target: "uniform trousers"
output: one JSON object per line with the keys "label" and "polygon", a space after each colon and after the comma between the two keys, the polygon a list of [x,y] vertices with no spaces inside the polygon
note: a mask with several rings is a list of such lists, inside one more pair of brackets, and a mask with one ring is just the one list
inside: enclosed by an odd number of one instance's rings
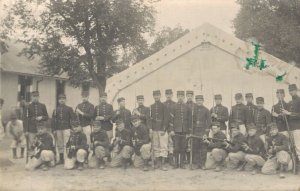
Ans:
{"label": "uniform trousers", "polygon": [[205,164],[205,168],[207,169],[211,169],[216,168],[217,165],[221,165],[226,158],[227,157],[227,153],[224,149],[218,148],[214,148],[212,151],[207,153],[207,158]]}
{"label": "uniform trousers", "polygon": [[88,159],[88,166],[91,168],[95,168],[99,166],[99,160],[104,160],[102,159],[109,155],[109,150],[106,148],[102,146],[96,146],[94,155],[93,152],[90,152]]}
{"label": "uniform trousers", "polygon": [[168,147],[169,137],[167,132],[166,131],[164,135],[160,135],[165,131],[152,131],[152,143],[154,155],[154,157],[159,158],[157,157],[162,157],[166,158],[168,155]]}
{"label": "uniform trousers", "polygon": [[291,170],[292,166],[291,158],[289,153],[286,151],[280,151],[276,153],[275,157],[271,158],[268,159],[265,163],[262,168],[262,173],[265,174],[276,174],[276,171],[281,164],[286,165],[288,165],[288,170]]}
{"label": "uniform trousers", "polygon": [[37,168],[42,165],[42,164],[46,162],[50,162],[50,165],[53,166],[55,165],[55,161],[54,158],[55,158],[54,154],[52,150],[43,150],[43,152],[42,150],[39,158],[37,158],[33,157],[33,158],[29,160],[27,164],[25,165],[25,169],[31,171]]}
{"label": "uniform trousers", "polygon": [[145,160],[149,160],[151,157],[151,143],[147,143],[149,144],[144,144],[140,149],[140,155],[136,155],[135,153],[134,157],[134,166],[138,168],[143,166]]}
{"label": "uniform trousers", "polygon": [[73,169],[75,166],[76,162],[78,162],[83,163],[85,160],[87,155],[87,151],[83,149],[78,149],[76,153],[76,156],[75,156],[71,158],[68,158],[68,156],[65,160],[64,168],[67,169]]}
{"label": "uniform trousers", "polygon": [[110,167],[117,167],[122,165],[122,160],[125,159],[130,159],[133,154],[133,147],[126,145],[125,145],[120,152],[113,157],[110,165],[112,166]]}

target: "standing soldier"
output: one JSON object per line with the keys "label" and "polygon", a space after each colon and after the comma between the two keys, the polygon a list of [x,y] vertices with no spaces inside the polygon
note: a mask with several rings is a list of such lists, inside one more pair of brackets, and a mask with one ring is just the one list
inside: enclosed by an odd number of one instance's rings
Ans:
{"label": "standing soldier", "polygon": [[253,103],[253,94],[251,93],[246,93],[245,96],[246,101],[246,105],[248,109],[248,122],[250,123],[254,123],[254,113],[257,108]]}
{"label": "standing soldier", "polygon": [[82,128],[83,132],[86,136],[87,140],[87,144],[90,145],[90,143],[91,125],[94,114],[94,105],[92,104],[88,101],[89,97],[89,93],[87,91],[83,91],[85,92],[82,92],[82,103],[78,104],[75,110],[75,112],[78,116],[79,117],[80,125]]}
{"label": "standing soldier", "polygon": [[[186,93],[187,101],[186,103],[190,108],[192,111],[195,106],[196,105],[193,100],[194,100],[194,92],[191,90],[187,90]],[[185,161],[183,162],[188,163],[189,163],[190,159],[191,143],[191,139],[188,139],[186,145],[187,143],[187,148]]]}
{"label": "standing soldier", "polygon": [[[191,130],[190,131],[192,135],[195,135],[199,137],[203,137],[207,136],[210,129],[211,123],[211,117],[208,109],[203,105],[204,99],[202,95],[198,95],[194,98],[196,99],[196,104],[193,111],[193,126]],[[193,164],[197,165],[196,169],[197,168],[205,169],[205,165],[207,154],[207,146],[201,139],[197,138],[192,138],[192,154]],[[218,125],[220,125],[219,122]]]}
{"label": "standing soldier", "polygon": [[287,110],[288,108],[288,103],[284,101],[285,94],[284,89],[278,89],[276,92],[276,96],[278,100],[278,103],[273,106],[272,109],[272,122],[275,122],[278,128],[279,132],[281,132],[287,135],[287,128],[286,124],[282,111],[282,109]]}
{"label": "standing soldier", "polygon": [[101,121],[101,129],[106,131],[106,132],[110,142],[113,136],[113,129],[112,131],[113,126],[111,121],[113,114],[113,107],[112,105],[107,103],[107,94],[105,93],[100,94],[99,105],[96,106],[94,112],[94,120]]}
{"label": "standing soldier", "polygon": [[171,114],[172,118],[171,123],[171,136],[175,136],[174,139],[174,147],[175,163],[174,168],[178,168],[180,165],[180,168],[184,169],[184,162],[186,151],[186,135],[189,134],[190,127],[192,118],[191,108],[186,104],[184,102],[184,91],[177,91],[177,97],[178,101],[174,107],[172,109]]}
{"label": "standing soldier", "polygon": [[[22,121],[26,122],[22,125],[24,125],[25,135],[29,137],[28,138],[29,143],[26,144],[32,145],[36,135],[37,131],[37,122],[41,122],[49,120],[48,119],[48,115],[47,110],[45,104],[40,103],[39,100],[39,92],[37,91],[35,91],[31,93],[31,97],[32,103],[29,104],[26,110],[26,112],[24,116],[26,118]],[[32,152],[32,150],[29,151]]]}
{"label": "standing soldier", "polygon": [[292,98],[292,99],[289,103],[289,108],[288,110],[284,110],[283,108],[282,112],[286,115],[288,115],[288,122],[291,130],[293,134],[295,145],[297,153],[296,153],[300,161],[300,98],[297,93],[298,93],[298,89],[296,85],[297,84],[292,84],[290,85],[289,86],[289,92]]}
{"label": "standing soldier", "polygon": [[227,130],[226,122],[228,121],[229,117],[228,108],[222,105],[222,95],[218,94],[214,96],[215,101],[216,105],[215,107],[211,108],[210,113],[211,113],[211,117],[213,122],[218,122],[220,123],[221,131],[223,131],[224,134],[227,135],[226,129]]}
{"label": "standing soldier", "polygon": [[155,168],[161,167],[161,171],[162,170],[166,171],[167,169],[165,165],[165,159],[167,158],[168,154],[168,136],[167,129],[166,125],[167,113],[166,109],[164,105],[160,100],[161,96],[161,94],[160,90],[155,90],[157,91],[153,91],[153,95],[155,102],[155,103],[151,105],[150,109],[151,117],[151,122],[150,137],[152,133],[152,148],[154,153],[155,161]]}
{"label": "standing soldier", "polygon": [[[169,133],[171,129],[170,128],[171,115],[170,114],[172,109],[176,103],[172,100],[173,96],[173,92],[172,89],[168,89],[164,91],[166,92],[165,93],[166,101],[165,100],[164,105],[165,107],[167,112],[166,116],[166,120],[168,131]],[[173,166],[174,164],[174,155],[173,157],[174,149],[174,145],[173,136],[169,136],[168,145],[168,160],[169,164]]]}
{"label": "standing soldier", "polygon": [[52,125],[52,131],[56,139],[58,150],[59,156],[59,160],[58,164],[63,164],[64,162],[64,158],[66,158],[66,144],[70,136],[71,122],[71,120],[75,117],[74,114],[73,109],[65,104],[66,102],[66,97],[63,93],[58,96],[58,100],[59,104],[55,110],[53,111],[52,120],[51,127]]}
{"label": "standing soldier", "polygon": [[236,105],[232,106],[229,119],[229,125],[232,123],[236,123],[238,126],[240,131],[244,136],[246,133],[246,129],[245,127],[247,123],[248,119],[248,109],[243,103],[243,97],[241,93],[238,93],[235,95]]}
{"label": "standing soldier", "polygon": [[260,136],[263,141],[265,141],[265,135],[269,133],[269,129],[268,131],[267,126],[270,122],[271,124],[271,115],[269,111],[264,108],[264,98],[262,97],[257,97],[256,99],[257,109],[255,110],[254,111],[253,115],[254,119],[254,123],[257,129],[257,133],[256,131],[257,136]]}
{"label": "standing soldier", "polygon": [[131,113],[127,108],[126,110],[125,103],[125,98],[123,97],[120,98],[119,97],[117,101],[119,105],[119,109],[115,111],[114,111],[112,119],[113,122],[115,122],[121,118],[125,125],[125,128],[131,131],[132,131],[131,124]]}
{"label": "standing soldier", "polygon": [[145,107],[144,104],[144,97],[143,95],[139,95],[135,98],[137,99],[138,107],[133,110],[132,115],[137,115],[141,121],[141,123],[145,125],[146,127],[150,128],[150,109],[149,107]]}

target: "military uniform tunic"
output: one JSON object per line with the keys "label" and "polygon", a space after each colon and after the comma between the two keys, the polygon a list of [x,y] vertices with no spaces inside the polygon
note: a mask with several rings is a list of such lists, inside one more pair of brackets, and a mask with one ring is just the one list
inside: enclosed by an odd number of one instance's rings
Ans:
{"label": "military uniform tunic", "polygon": [[70,123],[71,121],[75,116],[75,115],[72,108],[68,106],[64,105],[59,105],[54,111],[52,117],[52,129],[53,131],[60,130],[70,129],[71,127]]}
{"label": "military uniform tunic", "polygon": [[[33,133],[37,133],[37,128],[36,124],[37,122],[36,117],[42,116],[42,119],[39,121],[47,121],[49,117],[48,116],[47,110],[45,104],[44,104],[37,102],[32,102],[28,107],[25,112],[25,116],[24,114],[25,119],[24,126],[25,132]],[[28,121],[28,126],[27,123],[27,119]],[[27,116],[28,114],[28,118]]]}
{"label": "military uniform tunic", "polygon": [[282,105],[280,101],[272,107],[272,111],[278,114],[279,115],[278,117],[272,116],[272,122],[275,122],[278,128],[279,132],[286,131],[287,131],[287,128],[285,120],[283,115],[282,114],[281,110],[283,109],[288,110],[288,103],[286,103],[283,99],[282,103]]}
{"label": "military uniform tunic", "polygon": [[104,118],[104,120],[101,120],[101,126],[104,130],[108,131],[112,130],[113,125],[112,125],[111,121],[113,114],[113,109],[112,105],[105,102],[103,102],[101,103],[95,107],[94,114],[94,119],[99,116],[105,117]]}
{"label": "military uniform tunic", "polygon": [[220,124],[221,131],[222,130],[226,130],[226,123],[228,120],[229,119],[229,115],[228,108],[220,104],[221,105],[216,105],[215,107],[211,108],[210,112],[211,114],[213,113],[217,114],[217,118],[213,117],[212,116],[212,121],[215,122],[219,122]]}
{"label": "military uniform tunic", "polygon": [[79,104],[78,104],[77,108],[81,110],[83,113],[83,115],[80,115],[79,113],[79,117],[80,125],[83,127],[87,127],[85,126],[91,125],[92,120],[94,115],[94,105],[87,101],[88,102],[83,102]]}
{"label": "military uniform tunic", "polygon": [[263,108],[261,109],[256,109],[254,112],[254,116],[253,114],[254,120],[254,124],[256,125],[257,131],[257,135],[261,135],[267,133],[268,135],[269,131],[267,128],[267,126],[270,122],[271,124],[271,115],[269,111]]}

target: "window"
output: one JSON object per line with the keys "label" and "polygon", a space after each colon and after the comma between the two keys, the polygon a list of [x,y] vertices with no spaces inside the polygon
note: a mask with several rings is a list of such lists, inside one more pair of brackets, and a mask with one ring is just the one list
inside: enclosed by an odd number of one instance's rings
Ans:
{"label": "window", "polygon": [[18,83],[19,85],[18,100],[19,101],[25,100],[26,102],[30,102],[30,88],[32,84],[33,79],[31,78],[33,77],[27,76],[19,76]]}
{"label": "window", "polygon": [[89,92],[90,88],[90,82],[83,82],[82,85],[82,92]]}

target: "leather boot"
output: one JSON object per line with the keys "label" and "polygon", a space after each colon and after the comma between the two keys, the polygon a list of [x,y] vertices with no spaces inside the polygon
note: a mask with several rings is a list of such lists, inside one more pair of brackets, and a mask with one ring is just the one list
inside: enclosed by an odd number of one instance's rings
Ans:
{"label": "leather boot", "polygon": [[168,170],[165,165],[165,161],[166,159],[167,158],[163,157],[161,159],[161,168],[160,169],[164,171],[167,171]]}
{"label": "leather boot", "polygon": [[177,169],[179,166],[179,156],[180,155],[176,154],[174,156],[175,161],[174,162],[173,169]]}
{"label": "leather boot", "polygon": [[180,167],[181,169],[185,169],[185,153],[181,153],[180,156]]}
{"label": "leather boot", "polygon": [[12,151],[13,155],[13,159],[17,159],[17,153],[16,148],[13,148]]}
{"label": "leather boot", "polygon": [[20,158],[24,158],[24,152],[25,148],[22,147],[21,149]]}
{"label": "leather boot", "polygon": [[63,153],[59,153],[59,160],[57,164],[57,165],[64,164],[64,154]]}
{"label": "leather boot", "polygon": [[143,172],[144,171],[148,171],[149,169],[148,164],[148,160],[144,160]]}
{"label": "leather boot", "polygon": [[169,154],[168,159],[169,164],[170,166],[174,166],[174,158],[173,154]]}
{"label": "leather boot", "polygon": [[281,178],[285,178],[284,172],[285,170],[283,163],[282,165],[281,163],[280,168],[280,172],[279,177]]}
{"label": "leather boot", "polygon": [[128,161],[127,159],[123,158],[122,159],[122,167],[124,170],[127,169]]}

